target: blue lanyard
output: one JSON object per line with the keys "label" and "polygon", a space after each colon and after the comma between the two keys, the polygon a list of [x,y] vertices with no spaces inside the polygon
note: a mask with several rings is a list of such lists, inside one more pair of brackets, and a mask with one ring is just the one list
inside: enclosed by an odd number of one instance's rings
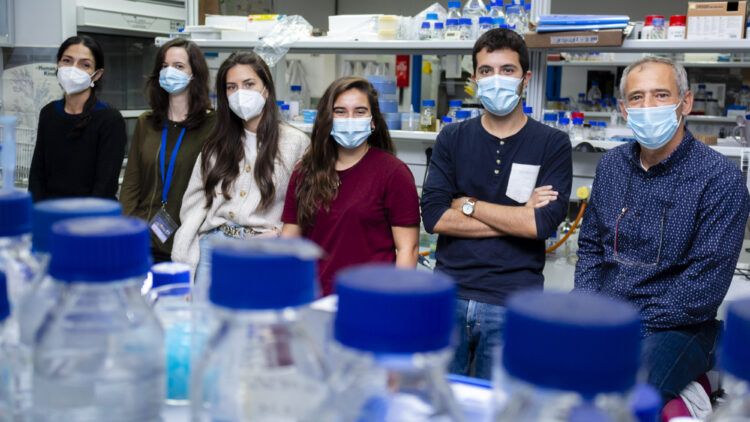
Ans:
{"label": "blue lanyard", "polygon": [[185,132],[185,128],[182,129],[177,142],[173,150],[168,168],[165,173],[165,155],[167,135],[168,130],[165,124],[162,136],[160,153],[159,155],[161,172],[161,176],[163,184],[162,200],[162,204],[165,205],[167,201],[167,197],[171,184],[177,155]]}

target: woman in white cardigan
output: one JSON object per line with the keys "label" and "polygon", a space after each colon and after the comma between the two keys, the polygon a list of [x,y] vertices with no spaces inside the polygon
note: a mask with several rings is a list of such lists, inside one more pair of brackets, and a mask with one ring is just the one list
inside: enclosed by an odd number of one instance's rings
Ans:
{"label": "woman in white cardigan", "polygon": [[175,236],[171,259],[191,265],[195,273],[195,281],[201,290],[205,289],[210,278],[210,239],[215,238],[246,238],[254,236],[277,236],[282,225],[280,219],[291,173],[309,145],[309,138],[302,132],[280,121],[273,82],[269,68],[261,58],[253,53],[235,53],[221,65],[216,78],[217,111],[216,123],[196,163],[183,199],[180,215],[182,224]]}

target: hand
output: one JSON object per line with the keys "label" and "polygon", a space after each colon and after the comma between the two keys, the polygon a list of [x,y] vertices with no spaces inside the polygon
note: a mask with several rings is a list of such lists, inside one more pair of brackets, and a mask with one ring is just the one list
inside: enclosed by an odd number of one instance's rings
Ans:
{"label": "hand", "polygon": [[273,230],[268,231],[254,236],[254,238],[275,238],[279,237],[281,233],[278,228],[273,227]]}
{"label": "hand", "polygon": [[524,206],[532,208],[541,208],[547,205],[552,201],[557,200],[558,192],[553,190],[553,188],[550,184],[545,186],[537,187],[533,192],[531,196]]}
{"label": "hand", "polygon": [[471,198],[467,197],[459,197],[452,200],[451,209],[453,209],[462,212],[462,208],[464,203],[469,199]]}

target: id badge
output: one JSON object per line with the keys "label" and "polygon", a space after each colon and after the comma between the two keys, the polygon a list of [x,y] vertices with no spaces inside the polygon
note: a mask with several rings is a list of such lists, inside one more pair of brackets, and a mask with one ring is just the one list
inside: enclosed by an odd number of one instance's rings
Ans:
{"label": "id badge", "polygon": [[169,237],[175,232],[178,227],[178,225],[170,216],[163,207],[154,215],[149,224],[151,230],[162,243],[166,242]]}

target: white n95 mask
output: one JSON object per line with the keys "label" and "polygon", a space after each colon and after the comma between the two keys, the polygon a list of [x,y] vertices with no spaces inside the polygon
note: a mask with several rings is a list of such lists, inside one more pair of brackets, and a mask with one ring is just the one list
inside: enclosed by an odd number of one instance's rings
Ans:
{"label": "white n95 mask", "polygon": [[59,67],[57,73],[57,79],[67,94],[75,94],[81,92],[90,87],[94,87],[94,83],[92,79],[96,72],[92,75],[90,75],[86,72],[74,66],[65,66],[63,67]]}
{"label": "white n95 mask", "polygon": [[266,101],[261,92],[253,90],[239,89],[228,97],[228,103],[231,110],[239,117],[243,120],[246,121],[256,117],[260,115],[262,111]]}

